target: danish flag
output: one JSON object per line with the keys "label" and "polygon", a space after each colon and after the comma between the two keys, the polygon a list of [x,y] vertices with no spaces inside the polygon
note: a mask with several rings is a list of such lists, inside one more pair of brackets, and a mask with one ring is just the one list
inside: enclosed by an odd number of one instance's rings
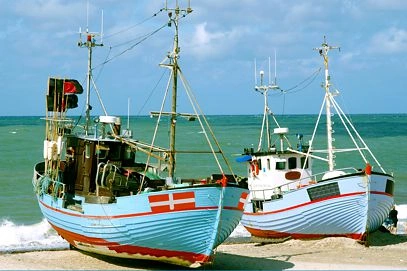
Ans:
{"label": "danish flag", "polygon": [[240,210],[244,210],[244,206],[246,202],[246,199],[248,194],[247,192],[243,192],[241,195],[240,199],[239,200],[237,208]]}
{"label": "danish flag", "polygon": [[195,209],[195,195],[193,191],[189,192],[171,193],[156,195],[152,195],[148,196],[150,205],[152,212],[164,212],[177,211],[191,209]]}

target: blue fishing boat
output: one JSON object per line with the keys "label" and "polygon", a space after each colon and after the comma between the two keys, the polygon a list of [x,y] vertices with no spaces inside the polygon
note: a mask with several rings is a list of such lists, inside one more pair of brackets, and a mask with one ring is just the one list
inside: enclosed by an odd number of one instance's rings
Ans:
{"label": "blue fishing boat", "polygon": [[[248,191],[244,186],[239,183],[228,162],[218,161],[225,157],[204,115],[195,109],[199,107],[193,102],[194,113],[188,114],[177,113],[177,79],[180,78],[188,86],[178,64],[179,53],[178,36],[179,18],[191,14],[192,8],[183,9],[178,6],[173,9],[167,8],[169,19],[168,25],[176,27],[173,48],[161,65],[170,70],[172,97],[172,109],[166,112],[162,110],[151,113],[158,118],[157,127],[163,117],[168,117],[170,123],[169,148],[160,147],[155,144],[156,133],[152,136],[153,140],[147,143],[132,138],[130,129],[122,129],[120,117],[105,114],[91,121],[89,98],[92,75],[92,49],[99,45],[96,40],[98,34],[85,32],[86,40],[78,44],[88,50],[86,113],[83,125],[79,124],[77,119],[68,117],[69,110],[78,106],[78,96],[84,91],[78,80],[63,78],[49,78],[46,96],[45,137],[43,149],[44,160],[34,166],[33,184],[40,208],[44,216],[61,237],[68,241],[71,247],[88,252],[116,257],[153,260],[184,266],[195,267],[212,262],[215,248],[228,238],[240,221]],[[206,153],[213,153],[215,172],[203,177],[182,178],[176,174],[176,155],[184,152],[175,148],[176,119],[181,116],[198,120],[210,147]],[[226,164],[228,175],[222,168]],[[145,159],[141,162],[140,153]],[[189,87],[186,92],[191,93]]]}
{"label": "blue fishing boat", "polygon": [[[321,47],[315,48],[323,58],[325,75],[323,85],[325,96],[310,142],[305,143],[301,134],[297,134],[298,141],[292,145],[288,139],[289,129],[280,125],[268,106],[267,97],[269,91],[280,90],[276,84],[256,86],[256,90],[264,94],[264,117],[258,149],[245,149],[243,155],[237,160],[246,164],[250,194],[241,223],[254,237],[283,239],[288,238],[304,239],[343,236],[366,242],[368,233],[377,230],[386,218],[394,203],[394,176],[385,171],[370,149],[357,131],[350,118],[346,116],[334,98],[340,93],[332,88],[328,67],[328,52],[339,47],[329,46],[324,39]],[[349,138],[348,142],[335,142],[333,120],[334,111],[338,116],[337,120]],[[326,142],[326,148],[317,146],[317,128],[323,115],[325,106],[326,136],[321,142]],[[313,166],[317,159],[329,166],[315,173]],[[269,114],[273,117],[275,123],[273,133],[269,130]],[[345,167],[335,166],[337,161]],[[276,139],[271,141],[272,136]]]}

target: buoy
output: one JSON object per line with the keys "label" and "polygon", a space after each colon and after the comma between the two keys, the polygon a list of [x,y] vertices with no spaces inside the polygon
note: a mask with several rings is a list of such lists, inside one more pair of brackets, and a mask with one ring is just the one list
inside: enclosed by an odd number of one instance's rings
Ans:
{"label": "buoy", "polygon": [[367,175],[371,175],[372,169],[372,165],[371,167],[370,163],[367,163],[366,165],[365,172]]}
{"label": "buoy", "polygon": [[254,177],[258,175],[259,173],[259,168],[257,160],[253,160],[255,161],[251,161],[250,164],[251,169],[253,176]]}
{"label": "buoy", "polygon": [[47,159],[48,155],[48,141],[46,140],[44,140],[43,147],[43,158],[46,159]]}
{"label": "buoy", "polygon": [[57,143],[57,154],[60,155],[61,153],[62,147],[63,145],[62,136],[58,136]]}

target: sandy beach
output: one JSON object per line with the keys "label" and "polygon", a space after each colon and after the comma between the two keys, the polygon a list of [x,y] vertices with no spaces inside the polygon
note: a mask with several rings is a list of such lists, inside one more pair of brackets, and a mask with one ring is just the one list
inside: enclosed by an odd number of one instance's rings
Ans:
{"label": "sandy beach", "polygon": [[[353,240],[345,238],[329,238],[305,241],[301,240],[287,240],[283,242],[273,242],[248,238],[234,239],[229,241],[218,247],[213,265],[197,268],[201,270],[280,270],[287,269],[302,270],[407,270],[407,235],[394,235],[387,233],[377,232],[370,235],[368,247]],[[20,253],[0,254],[1,270],[7,270],[180,270],[180,267],[157,262],[114,258],[90,254],[74,250],[64,250],[60,251],[40,251]]]}

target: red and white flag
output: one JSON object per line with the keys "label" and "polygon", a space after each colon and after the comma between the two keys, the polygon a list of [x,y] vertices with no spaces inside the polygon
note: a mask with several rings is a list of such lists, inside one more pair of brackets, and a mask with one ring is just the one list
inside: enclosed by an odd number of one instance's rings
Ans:
{"label": "red and white flag", "polygon": [[152,212],[162,212],[177,211],[191,209],[195,209],[195,195],[192,191],[190,192],[171,193],[156,195],[152,195],[148,196]]}

